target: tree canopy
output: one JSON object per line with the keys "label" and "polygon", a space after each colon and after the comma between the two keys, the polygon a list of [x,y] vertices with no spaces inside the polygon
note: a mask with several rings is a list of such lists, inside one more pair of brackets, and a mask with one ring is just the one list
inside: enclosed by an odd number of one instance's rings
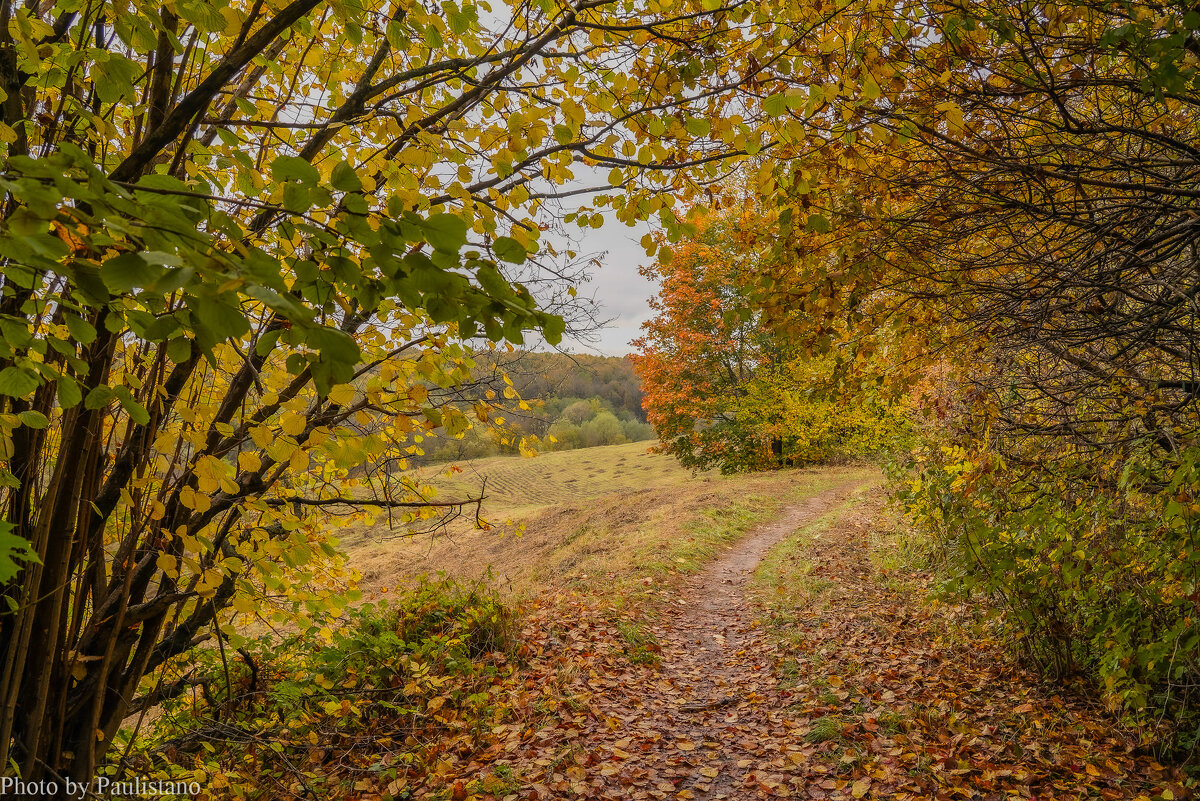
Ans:
{"label": "tree canopy", "polygon": [[626,222],[668,212],[675,199],[722,175],[724,158],[762,148],[771,138],[743,87],[797,46],[822,15],[741,2],[640,3],[594,0],[573,3],[337,2],[318,0],[114,4],[64,1],[4,6],[0,28],[0,138],[3,142],[0,327],[0,431],[3,435],[0,658],[0,763],[26,777],[90,778],[125,716],[186,685],[163,679],[173,660],[211,637],[236,639],[230,616],[278,610],[299,624],[346,601],[312,586],[339,574],[316,511],[420,518],[470,499],[430,500],[398,471],[428,433],[458,436],[468,424],[450,389],[470,379],[471,355],[461,340],[475,336],[518,343],[531,328],[555,342],[564,330],[567,253],[544,236],[548,216],[595,228],[608,208]]}

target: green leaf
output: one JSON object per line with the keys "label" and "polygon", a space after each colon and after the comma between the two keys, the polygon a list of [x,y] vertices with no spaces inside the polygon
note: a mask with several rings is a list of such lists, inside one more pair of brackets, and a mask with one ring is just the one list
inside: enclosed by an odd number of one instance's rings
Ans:
{"label": "green leaf", "polygon": [[45,415],[39,412],[30,410],[19,413],[18,417],[23,425],[36,429],[43,429],[49,426],[49,420]]}
{"label": "green leaf", "polygon": [[84,408],[90,410],[94,410],[102,408],[112,401],[115,395],[111,387],[104,385],[96,387],[89,392],[84,400]]}
{"label": "green leaf", "polygon": [[467,232],[466,222],[460,217],[453,214],[444,213],[431,216],[422,223],[421,227],[429,244],[437,250],[449,253],[457,253],[466,242]]}
{"label": "green leaf", "polygon": [[355,170],[347,161],[341,161],[333,168],[331,176],[331,184],[334,189],[347,192],[355,192],[361,190],[363,186],[362,182]]}
{"label": "green leaf", "polygon": [[192,341],[185,337],[178,337],[167,342],[167,355],[175,364],[181,364],[187,361],[191,358],[192,348]]}
{"label": "green leaf", "polygon": [[698,136],[706,136],[711,130],[711,123],[708,119],[694,118],[688,120],[685,127],[692,134]]}
{"label": "green leaf", "polygon": [[33,340],[33,335],[29,329],[27,320],[20,318],[5,317],[0,319],[0,334],[5,342],[15,350],[28,348]]}
{"label": "green leaf", "polygon": [[39,386],[40,382],[33,372],[19,367],[11,366],[0,371],[0,395],[6,395],[14,397],[22,397],[32,392]]}
{"label": "green leaf", "polygon": [[241,309],[216,299],[196,297],[189,300],[189,304],[199,320],[218,341],[244,334],[250,327]]}
{"label": "green leaf", "polygon": [[493,244],[493,250],[497,258],[510,263],[520,263],[524,262],[527,256],[526,248],[518,241],[510,237],[498,237]]}
{"label": "green leaf", "polygon": [[811,214],[808,218],[806,226],[806,230],[821,233],[828,233],[831,229],[831,225],[829,221],[824,215],[818,214]]}
{"label": "green leaf", "polygon": [[149,264],[140,253],[132,252],[119,255],[103,263],[100,269],[100,275],[106,287],[114,294],[120,294],[131,290],[136,287],[146,287],[152,285],[163,272],[162,268]]}
{"label": "green leaf", "polygon": [[255,345],[255,350],[257,355],[265,357],[272,351],[276,343],[284,329],[275,329],[260,336]]}
{"label": "green leaf", "polygon": [[879,98],[882,93],[880,88],[876,81],[869,74],[863,83],[862,88],[864,98],[868,100],[874,100]]}
{"label": "green leaf", "polygon": [[64,409],[72,408],[82,400],[82,393],[76,381],[72,378],[68,376],[60,376],[57,382],[57,394],[59,405]]}
{"label": "green leaf", "polygon": [[310,209],[312,192],[305,186],[294,182],[288,182],[284,187],[282,203],[284,209],[294,214],[300,214]]}
{"label": "green leaf", "polygon": [[464,432],[470,428],[470,424],[465,415],[459,414],[446,415],[444,421],[445,431],[451,436],[456,436]]}
{"label": "green leaf", "polygon": [[146,425],[150,422],[150,417],[147,411],[134,397],[129,388],[123,386],[119,386],[114,388],[113,392],[120,402],[122,406],[136,423],[140,425]]}
{"label": "green leaf", "polygon": [[545,318],[542,323],[542,333],[547,343],[554,345],[559,343],[565,330],[565,322],[561,316],[551,315]]}
{"label": "green leaf", "polygon": [[352,337],[341,331],[329,328],[319,327],[308,330],[306,338],[308,344],[320,351],[322,359],[326,361],[340,362],[352,365],[357,364],[361,355],[359,347]]}
{"label": "green leaf", "polygon": [[85,345],[89,344],[95,340],[97,336],[97,331],[91,323],[75,315],[67,314],[65,317],[65,323],[73,338],[78,342]]}
{"label": "green leaf", "polygon": [[103,58],[96,61],[92,68],[93,85],[97,95],[102,103],[115,103],[127,97],[131,98],[135,97],[134,81],[142,71],[142,67],[124,56],[112,53],[105,53]]}
{"label": "green leaf", "polygon": [[9,231],[17,237],[26,238],[45,233],[48,225],[48,221],[35,213],[27,207],[22,206],[15,210],[7,221]]}
{"label": "green leaf", "polygon": [[788,108],[786,95],[782,93],[777,93],[771,95],[764,100],[762,104],[763,109],[769,116],[782,116],[787,112]]}
{"label": "green leaf", "polygon": [[41,563],[28,540],[12,533],[14,526],[7,522],[0,522],[0,584],[6,583],[14,577],[21,570],[19,562],[30,562]]}
{"label": "green leaf", "polygon": [[276,181],[285,181],[294,180],[316,185],[320,180],[320,174],[317,168],[304,159],[293,156],[279,156],[272,162],[271,167],[272,174]]}

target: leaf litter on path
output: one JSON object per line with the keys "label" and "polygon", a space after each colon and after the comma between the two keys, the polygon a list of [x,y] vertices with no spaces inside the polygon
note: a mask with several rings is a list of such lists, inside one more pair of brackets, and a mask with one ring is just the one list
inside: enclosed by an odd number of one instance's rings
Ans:
{"label": "leaf litter on path", "polygon": [[[423,790],[428,797],[506,801],[564,799],[860,799],[1015,799],[1092,798],[1155,801],[1189,797],[1180,776],[1138,752],[1132,739],[1096,710],[1048,690],[1014,667],[993,642],[959,642],[946,634],[959,629],[964,610],[929,603],[930,576],[876,567],[870,552],[878,546],[880,503],[874,495],[863,501],[850,481],[787,508],[779,518],[738,541],[701,574],[659,592],[660,603],[634,612],[594,596],[544,595],[530,608],[522,635],[530,651],[522,685],[497,688],[497,702],[511,706],[508,721],[493,728],[490,746],[467,757]],[[810,578],[810,589],[778,603],[750,583],[752,572],[770,549],[806,526],[818,528],[791,557]],[[652,659],[631,659],[629,626],[638,626],[652,636],[639,653]],[[838,506],[850,510],[823,526],[815,525]]]}

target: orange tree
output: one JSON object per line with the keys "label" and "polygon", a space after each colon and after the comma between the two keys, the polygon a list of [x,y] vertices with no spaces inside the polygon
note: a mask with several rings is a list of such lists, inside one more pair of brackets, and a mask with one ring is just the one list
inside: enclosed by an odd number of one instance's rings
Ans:
{"label": "orange tree", "polygon": [[774,357],[772,344],[755,322],[742,285],[760,267],[766,245],[758,239],[759,215],[742,216],[735,211],[716,212],[697,207],[688,220],[696,232],[672,248],[661,248],[658,259],[640,272],[659,283],[659,295],[650,301],[656,317],[644,324],[645,335],[634,342],[640,352],[631,357],[643,385],[643,404],[665,450],[692,469],[707,469],[717,465],[728,469],[762,463],[768,455],[735,409],[761,363]]}
{"label": "orange tree", "polygon": [[906,426],[899,408],[869,400],[864,392],[842,392],[844,367],[830,356],[811,356],[791,338],[784,320],[764,314],[761,283],[779,261],[778,245],[780,222],[777,216],[739,209],[713,210],[697,207],[687,219],[694,232],[671,249],[660,248],[658,260],[642,272],[659,283],[659,296],[650,302],[657,315],[644,325],[645,335],[634,343],[641,349],[632,357],[645,389],[644,406],[665,450],[693,469],[750,470],[821,461],[838,454],[863,453],[883,448]]}
{"label": "orange tree", "polygon": [[318,511],[421,517],[438,504],[396,477],[428,433],[460,434],[468,420],[446,401],[471,372],[462,337],[520,341],[524,330],[539,329],[553,342],[563,331],[562,317],[539,305],[528,286],[546,286],[560,255],[540,236],[549,212],[595,227],[605,206],[625,222],[665,212],[679,194],[716,176],[722,159],[771,144],[745,87],[804,42],[820,15],[748,3],[521,2],[497,9],[470,2],[279,0],[111,4],[98,0],[54,0],[0,8],[0,275],[0,512],[0,771],[27,779],[89,779],[127,713],[179,688],[156,685],[156,672],[210,638],[236,638],[236,615],[276,612],[301,625],[345,600],[310,587],[338,570]]}

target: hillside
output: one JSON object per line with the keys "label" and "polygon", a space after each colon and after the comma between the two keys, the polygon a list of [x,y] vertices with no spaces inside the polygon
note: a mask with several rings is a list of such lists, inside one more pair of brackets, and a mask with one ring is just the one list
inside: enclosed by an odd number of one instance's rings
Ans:
{"label": "hillside", "polygon": [[463,403],[487,400],[498,402],[506,397],[507,379],[527,408],[509,402],[503,407],[504,433],[479,427],[459,439],[443,438],[427,441],[422,453],[411,458],[412,463],[423,466],[518,453],[520,440],[539,451],[566,450],[653,440],[655,431],[646,421],[646,413],[642,406],[643,392],[629,358],[517,350],[513,352],[483,351],[476,353],[471,385],[460,390]]}
{"label": "hillside", "polygon": [[[717,542],[770,515],[783,501],[823,481],[807,470],[733,476],[693,475],[668,456],[648,453],[645,442],[541,454],[535,458],[495,457],[464,464],[461,474],[429,469],[420,471],[438,490],[438,498],[464,497],[486,487],[483,517],[495,525],[488,531],[475,530],[471,520],[456,519],[443,530],[409,537],[382,524],[343,536],[351,564],[363,574],[363,586],[368,592],[408,582],[421,574],[442,572],[455,577],[477,578],[491,571],[499,585],[520,595],[549,587],[599,581],[612,589],[637,578],[697,565],[711,554]],[[872,471],[850,468],[824,471],[826,475],[866,475]]]}
{"label": "hillside", "polygon": [[508,374],[521,397],[527,400],[546,402],[559,398],[601,398],[618,411],[624,410],[643,423],[646,419],[642,403],[643,391],[629,358],[552,352],[519,351],[514,354],[491,357],[480,362],[487,367],[498,366]]}

